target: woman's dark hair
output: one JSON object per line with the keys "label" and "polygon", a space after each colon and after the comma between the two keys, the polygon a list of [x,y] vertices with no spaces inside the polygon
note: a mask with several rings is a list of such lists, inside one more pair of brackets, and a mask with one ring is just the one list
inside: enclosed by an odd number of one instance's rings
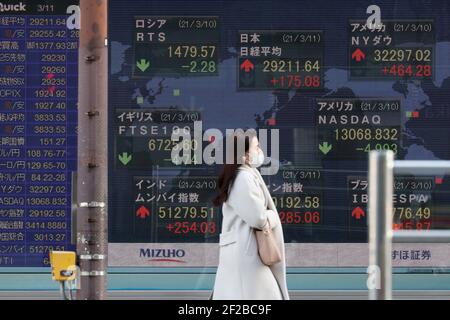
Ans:
{"label": "woman's dark hair", "polygon": [[[254,131],[249,130],[246,134],[241,131],[236,132],[228,139],[232,139],[233,147],[233,160],[231,164],[230,161],[226,161],[219,176],[218,181],[218,195],[214,198],[213,202],[214,206],[220,206],[227,200],[228,196],[228,191],[232,186],[237,174],[238,169],[242,164],[240,159],[247,153],[250,147],[251,139],[257,135]],[[242,148],[238,148],[239,142],[242,143],[242,139],[244,139],[244,154],[238,154],[238,152],[242,150]]]}

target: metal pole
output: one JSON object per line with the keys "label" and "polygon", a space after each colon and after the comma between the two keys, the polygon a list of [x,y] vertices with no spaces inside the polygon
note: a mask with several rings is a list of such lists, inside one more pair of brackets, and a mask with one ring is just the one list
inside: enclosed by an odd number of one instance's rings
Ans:
{"label": "metal pole", "polygon": [[392,244],[392,223],[393,201],[393,174],[394,156],[392,151],[371,151],[369,157],[369,175],[368,179],[369,185],[369,201],[368,205],[369,211],[369,265],[377,270],[378,286],[369,289],[369,299],[374,300],[388,300],[392,299],[392,290],[391,286],[392,276],[391,252]]}
{"label": "metal pole", "polygon": [[398,231],[394,231],[392,241],[395,243],[450,243],[450,230],[402,230]]}
{"label": "metal pole", "polygon": [[450,174],[450,161],[444,160],[398,160],[394,162],[394,174],[402,174],[425,175],[443,175]]}
{"label": "metal pole", "polygon": [[80,269],[80,288],[77,293],[77,299],[81,300],[90,299],[106,299],[107,248],[108,244],[107,221],[107,112],[107,87],[108,83],[107,64],[108,60],[107,43],[107,0],[80,0],[80,26],[78,72],[78,152],[77,185],[77,252]]}

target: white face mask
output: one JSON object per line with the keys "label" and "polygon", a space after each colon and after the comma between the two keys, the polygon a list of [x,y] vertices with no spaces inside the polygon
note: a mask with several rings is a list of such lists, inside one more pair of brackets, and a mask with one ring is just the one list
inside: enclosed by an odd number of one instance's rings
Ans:
{"label": "white face mask", "polygon": [[249,155],[249,165],[254,168],[260,167],[263,163],[265,159],[263,152],[261,151],[262,152],[257,152]]}

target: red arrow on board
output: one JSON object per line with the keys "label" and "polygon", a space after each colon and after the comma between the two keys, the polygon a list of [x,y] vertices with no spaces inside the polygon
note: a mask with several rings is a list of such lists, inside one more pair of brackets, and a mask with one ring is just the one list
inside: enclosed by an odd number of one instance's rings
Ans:
{"label": "red arrow on board", "polygon": [[364,210],[360,207],[359,206],[355,208],[352,211],[352,217],[354,217],[359,220],[360,218],[361,220],[361,216],[365,216],[365,214]]}
{"label": "red arrow on board", "polygon": [[140,217],[142,219],[146,218],[145,217],[150,215],[150,211],[144,206],[142,204],[141,208],[140,206],[136,212],[136,216]]}
{"label": "red arrow on board", "polygon": [[363,51],[362,52],[359,48],[357,49],[353,52],[353,53],[351,57],[353,58],[351,59],[355,59],[358,63],[359,62],[364,59],[365,59],[365,55]]}
{"label": "red arrow on board", "polygon": [[248,59],[246,59],[240,66],[241,71],[243,68],[245,72],[249,72],[252,69],[254,69],[254,64]]}

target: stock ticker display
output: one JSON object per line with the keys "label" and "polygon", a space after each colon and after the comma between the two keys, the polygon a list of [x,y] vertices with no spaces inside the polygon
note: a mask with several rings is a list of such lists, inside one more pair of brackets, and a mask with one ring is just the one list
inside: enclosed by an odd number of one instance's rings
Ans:
{"label": "stock ticker display", "polygon": [[[212,206],[220,166],[206,164],[193,155],[191,164],[174,164],[170,157],[172,148],[178,143],[171,140],[172,129],[192,128],[194,121],[202,121],[203,132],[211,127],[221,130],[240,128],[279,129],[279,172],[264,177],[280,214],[286,243],[363,243],[367,241],[367,157],[370,150],[393,150],[397,159],[449,159],[450,81],[450,5],[441,1],[379,1],[382,25],[372,30],[366,26],[368,1],[132,1],[113,3],[110,9],[110,180],[109,225],[110,243],[218,243],[222,209]],[[393,217],[395,229],[428,229],[448,227],[449,179],[443,176],[411,176],[396,176]],[[204,141],[185,140],[190,147],[203,149],[216,138],[214,134]],[[269,147],[265,156],[271,156]]]}
{"label": "stock ticker display", "polygon": [[[279,212],[287,248],[288,266],[300,265],[310,256],[293,253],[297,245],[325,245],[311,248],[311,254],[323,254],[326,259],[312,262],[317,266],[330,257],[330,246],[362,244],[367,243],[367,157],[370,150],[392,150],[398,160],[449,160],[450,153],[450,4],[445,1],[376,1],[381,10],[381,25],[372,30],[366,26],[368,1],[248,1],[238,0],[184,1],[112,0],[109,4],[109,67],[108,146],[109,168],[108,198],[110,265],[172,265],[165,259],[152,261],[148,249],[165,248],[179,252],[184,265],[214,265],[203,245],[217,245],[221,228],[221,208],[212,205],[221,166],[206,164],[201,153],[212,143],[223,138],[227,129],[247,128],[279,130],[279,155],[274,154],[270,139],[265,155],[280,166],[277,174],[263,176]],[[0,266],[47,266],[49,250],[71,249],[73,187],[76,164],[78,30],[70,22],[74,1],[3,1],[0,10]],[[436,229],[449,227],[449,176],[404,175],[394,178],[394,229]],[[447,262],[442,251],[427,247],[409,247],[393,254],[394,260]],[[178,143],[170,138],[174,130],[190,131],[193,138],[183,141],[183,146],[193,149],[189,164],[172,162],[171,153]],[[194,124],[200,122],[202,132],[193,134]],[[204,140],[203,133],[211,129],[217,129]],[[140,254],[145,262],[136,260]]]}
{"label": "stock ticker display", "polygon": [[48,255],[50,250],[68,250],[72,249],[71,238],[72,174],[76,171],[77,155],[77,138],[76,134],[77,120],[77,80],[78,30],[68,27],[68,19],[75,1],[5,1],[0,4],[0,266],[49,266]]}

